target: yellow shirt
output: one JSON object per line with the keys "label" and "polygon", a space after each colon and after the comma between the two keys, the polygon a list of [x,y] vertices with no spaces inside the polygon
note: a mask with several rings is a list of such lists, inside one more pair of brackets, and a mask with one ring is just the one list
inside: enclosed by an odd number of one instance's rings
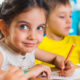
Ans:
{"label": "yellow shirt", "polygon": [[[75,47],[72,52],[69,59],[71,61],[75,64],[79,64],[80,62],[80,36],[65,36],[65,38],[63,40],[59,41],[53,40],[49,38],[46,36],[45,36],[42,42],[39,46],[40,49],[53,53],[64,56],[64,57],[68,57],[67,56],[70,50],[73,43],[75,44]],[[46,63],[36,60],[35,63],[38,64],[38,63],[41,64],[39,63],[45,64],[46,64]],[[52,66],[48,64],[48,66],[52,67]]]}

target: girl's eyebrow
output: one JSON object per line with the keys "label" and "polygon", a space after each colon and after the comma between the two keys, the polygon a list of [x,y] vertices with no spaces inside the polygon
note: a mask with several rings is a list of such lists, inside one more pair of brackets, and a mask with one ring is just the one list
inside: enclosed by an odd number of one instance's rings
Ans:
{"label": "girl's eyebrow", "polygon": [[26,21],[21,20],[21,21],[16,22],[19,23],[23,23],[31,25],[30,24],[30,23]]}
{"label": "girl's eyebrow", "polygon": [[42,26],[46,27],[46,24],[41,24],[38,26]]}
{"label": "girl's eyebrow", "polygon": [[[16,22],[19,23],[24,23],[30,25],[30,23],[26,21],[22,21],[24,20]],[[38,26],[44,25],[42,26],[46,26],[46,22],[45,24],[41,24]]]}

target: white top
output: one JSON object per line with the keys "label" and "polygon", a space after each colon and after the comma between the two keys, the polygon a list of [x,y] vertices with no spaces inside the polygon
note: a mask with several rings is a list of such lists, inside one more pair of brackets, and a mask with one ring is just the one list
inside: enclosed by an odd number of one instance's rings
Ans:
{"label": "white top", "polygon": [[35,56],[34,52],[36,51],[32,51],[31,53],[26,53],[26,55],[24,56],[21,55],[16,53],[17,52],[15,52],[4,43],[1,41],[0,44],[0,52],[3,56],[3,63],[1,69],[3,70],[7,70],[13,65],[14,65],[24,70],[32,67],[33,65],[34,67],[35,61]]}

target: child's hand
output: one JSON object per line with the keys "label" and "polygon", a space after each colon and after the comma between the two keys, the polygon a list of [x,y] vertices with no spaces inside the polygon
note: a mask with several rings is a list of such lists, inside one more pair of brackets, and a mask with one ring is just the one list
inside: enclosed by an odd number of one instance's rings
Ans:
{"label": "child's hand", "polygon": [[[66,76],[72,76],[75,70],[75,67],[72,62],[68,61],[67,61],[64,67],[63,74],[61,75]],[[63,63],[63,65],[64,65],[64,64]]]}
{"label": "child's hand", "polygon": [[63,69],[63,74],[61,75],[66,76],[72,76],[74,72],[75,68],[74,64],[72,62],[68,61],[65,63],[63,62],[65,62],[65,58],[61,56],[57,56],[54,63],[56,66],[57,67],[61,69]]}
{"label": "child's hand", "polygon": [[7,71],[0,70],[0,78],[3,79],[3,78],[7,72]]}
{"label": "child's hand", "polygon": [[24,74],[24,71],[19,69],[18,67],[12,66],[7,72],[3,79],[4,80],[24,80],[28,79],[28,78],[27,74]]}
{"label": "child's hand", "polygon": [[51,70],[50,67],[49,67],[45,65],[40,64],[36,65],[32,68],[30,70],[31,73],[33,78],[35,78],[44,72],[46,73],[47,78],[49,78],[51,74]]}

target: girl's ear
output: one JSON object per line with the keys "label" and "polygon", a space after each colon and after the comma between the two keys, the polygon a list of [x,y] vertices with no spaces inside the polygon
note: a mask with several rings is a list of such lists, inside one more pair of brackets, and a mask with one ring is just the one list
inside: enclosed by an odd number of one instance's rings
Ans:
{"label": "girl's ear", "polygon": [[2,33],[4,36],[5,37],[9,36],[8,35],[7,28],[7,24],[2,20],[0,20],[0,29]]}

